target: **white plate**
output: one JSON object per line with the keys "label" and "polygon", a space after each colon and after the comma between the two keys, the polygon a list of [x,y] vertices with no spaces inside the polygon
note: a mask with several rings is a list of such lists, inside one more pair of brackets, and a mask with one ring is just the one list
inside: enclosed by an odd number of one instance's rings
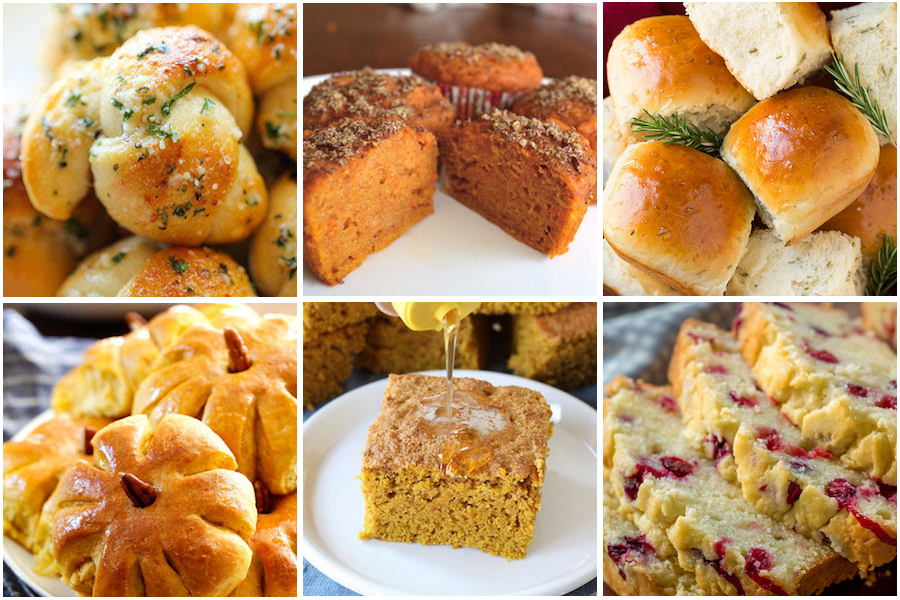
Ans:
{"label": "white plate", "polygon": [[[77,595],[73,590],[56,578],[46,577],[39,575],[33,571],[34,555],[29,552],[12,539],[3,536],[3,559],[13,572],[37,593],[44,596],[73,597]],[[20,441],[38,426],[53,417],[54,412],[48,409],[37,416],[29,422],[18,432],[13,436],[11,441]]]}
{"label": "white plate", "polygon": [[[542,497],[542,507],[537,517],[533,541],[524,559],[510,561],[474,549],[357,539],[363,524],[364,502],[358,478],[368,428],[378,415],[387,378],[352,390],[323,407],[306,421],[303,428],[304,472],[303,525],[304,555],[318,570],[345,587],[364,595],[562,595],[597,577],[597,412],[575,397],[547,385],[508,374],[479,371],[460,371],[457,376],[478,378],[496,385],[519,385],[541,392],[549,403],[561,406],[561,419],[554,427]],[[443,375],[444,371],[428,371],[433,375]]]}
{"label": "white plate", "polygon": [[[434,199],[434,212],[410,229],[387,248],[368,257],[362,265],[346,277],[342,285],[328,286],[319,281],[308,267],[303,265],[303,295],[445,295],[449,292],[459,295],[545,295],[549,289],[562,296],[597,296],[599,214],[596,205],[589,206],[583,221],[567,253],[552,259],[509,236],[498,227],[444,193],[441,177]],[[304,97],[313,86],[330,75],[302,78],[301,92]],[[408,68],[378,71],[409,75]]]}

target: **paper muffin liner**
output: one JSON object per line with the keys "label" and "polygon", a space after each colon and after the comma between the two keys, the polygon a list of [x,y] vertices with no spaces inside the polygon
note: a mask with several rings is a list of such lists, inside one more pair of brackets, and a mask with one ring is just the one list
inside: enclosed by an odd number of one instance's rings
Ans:
{"label": "paper muffin liner", "polygon": [[509,109],[525,92],[509,93],[437,83],[442,93],[454,106],[457,112],[457,119],[471,119],[485,113],[491,112],[494,108]]}

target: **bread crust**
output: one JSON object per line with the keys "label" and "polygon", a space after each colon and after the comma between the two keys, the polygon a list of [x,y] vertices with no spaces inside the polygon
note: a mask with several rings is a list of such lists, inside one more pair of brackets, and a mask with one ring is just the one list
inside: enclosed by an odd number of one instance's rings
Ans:
{"label": "bread crust", "polygon": [[820,230],[835,230],[860,238],[862,245],[862,252],[867,261],[874,261],[883,245],[880,235],[886,235],[897,239],[897,149],[891,144],[884,144],[880,149],[878,164],[874,176],[864,191],[848,206],[821,226]]}

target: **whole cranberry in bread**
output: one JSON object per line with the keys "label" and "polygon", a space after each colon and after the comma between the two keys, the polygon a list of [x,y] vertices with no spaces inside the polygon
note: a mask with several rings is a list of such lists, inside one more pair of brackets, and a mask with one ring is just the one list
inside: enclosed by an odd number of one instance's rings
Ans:
{"label": "whole cranberry in bread", "polygon": [[253,555],[247,542],[255,531],[257,515],[253,487],[245,477],[235,471],[235,458],[219,437],[198,420],[182,415],[167,415],[154,429],[146,415],[137,415],[118,420],[98,432],[93,439],[93,462],[79,461],[65,475],[44,510],[40,526],[49,528],[52,539],[52,552],[63,581],[80,594],[99,596],[219,596],[229,594],[246,575]]}
{"label": "whole cranberry in bread", "polygon": [[260,481],[272,494],[287,494],[297,489],[297,434],[297,336],[295,318],[283,315],[260,315],[249,307],[240,305],[209,305],[196,311],[204,317],[165,347],[134,395],[133,414],[147,414],[156,423],[169,413],[187,414],[200,419],[224,440],[237,459],[238,469],[252,481]]}

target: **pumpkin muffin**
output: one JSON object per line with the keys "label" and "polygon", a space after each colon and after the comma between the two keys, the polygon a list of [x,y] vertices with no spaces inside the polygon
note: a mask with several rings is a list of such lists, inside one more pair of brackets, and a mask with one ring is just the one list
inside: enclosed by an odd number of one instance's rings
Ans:
{"label": "pumpkin muffin", "polygon": [[314,86],[303,102],[304,129],[318,129],[345,117],[387,118],[392,117],[400,118],[414,125],[419,125],[438,135],[452,124],[455,117],[455,111],[452,105],[441,93],[437,86],[429,83],[417,76],[398,76],[377,72],[366,66],[362,70],[340,73]]}
{"label": "pumpkin muffin", "polygon": [[410,59],[410,67],[413,72],[437,83],[444,94],[457,108],[458,116],[465,119],[489,112],[495,107],[509,108],[521,94],[540,85],[543,74],[534,54],[512,46],[495,43],[488,43],[474,46],[465,42],[443,42],[419,49]]}
{"label": "pumpkin muffin", "polygon": [[303,152],[303,229],[304,259],[318,278],[328,285],[337,285],[348,274],[360,266],[369,255],[387,247],[414,224],[433,212],[434,185],[437,178],[438,147],[435,136],[422,128],[410,125],[401,119],[345,119],[305,136]]}
{"label": "pumpkin muffin", "polygon": [[513,105],[511,111],[519,115],[546,120],[552,120],[569,125],[587,138],[595,155],[597,142],[597,80],[575,76],[571,76],[564,79],[554,81],[528,92]]}
{"label": "pumpkin muffin", "polygon": [[458,123],[451,129],[442,148],[442,160],[445,167],[448,194],[501,228],[516,239],[552,257],[566,252],[585,214],[587,206],[595,197],[597,184],[596,159],[584,137],[573,131],[565,131],[557,124],[514,115],[505,111],[496,110],[491,114],[470,122]]}

